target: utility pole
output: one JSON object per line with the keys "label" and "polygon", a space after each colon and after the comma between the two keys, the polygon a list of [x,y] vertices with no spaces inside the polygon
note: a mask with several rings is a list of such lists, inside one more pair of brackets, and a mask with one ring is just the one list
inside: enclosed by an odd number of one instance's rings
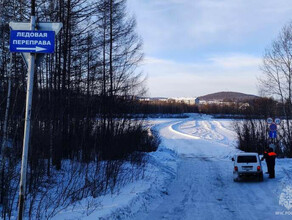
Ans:
{"label": "utility pole", "polygon": [[[28,69],[27,86],[26,103],[25,122],[24,133],[23,146],[22,161],[21,168],[20,189],[19,195],[18,216],[18,220],[22,220],[23,218],[25,202],[26,180],[27,169],[28,153],[30,134],[31,109],[32,105],[33,87],[34,78],[35,62],[35,54],[30,52],[29,56]],[[30,30],[34,31],[35,29],[35,0],[31,0],[31,11]]]}

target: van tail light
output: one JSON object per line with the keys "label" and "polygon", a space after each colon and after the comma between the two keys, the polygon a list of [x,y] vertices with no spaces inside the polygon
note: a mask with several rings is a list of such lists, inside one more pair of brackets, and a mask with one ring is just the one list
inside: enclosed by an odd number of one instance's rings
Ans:
{"label": "van tail light", "polygon": [[260,171],[261,170],[261,166],[257,166],[257,171]]}
{"label": "van tail light", "polygon": [[238,171],[238,167],[236,166],[234,166],[234,171]]}

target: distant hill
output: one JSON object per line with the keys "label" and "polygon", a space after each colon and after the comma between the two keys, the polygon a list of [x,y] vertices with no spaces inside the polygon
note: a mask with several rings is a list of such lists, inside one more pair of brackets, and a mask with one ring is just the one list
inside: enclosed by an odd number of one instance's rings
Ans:
{"label": "distant hill", "polygon": [[204,96],[198,97],[200,100],[201,101],[236,101],[234,102],[238,101],[249,100],[258,98],[258,96],[247,94],[236,92],[220,92],[216,93],[210,94]]}

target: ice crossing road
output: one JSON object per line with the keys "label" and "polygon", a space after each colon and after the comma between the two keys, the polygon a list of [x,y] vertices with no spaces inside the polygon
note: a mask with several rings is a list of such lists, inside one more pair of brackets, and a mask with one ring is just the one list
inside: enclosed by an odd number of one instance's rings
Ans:
{"label": "ice crossing road", "polygon": [[[284,176],[283,172],[279,172],[275,179],[268,179],[265,174],[264,182],[258,182],[255,180],[251,180],[235,183],[233,179],[231,158],[237,151],[235,147],[235,136],[230,121],[199,117],[173,121],[160,126],[159,131],[162,141],[161,146],[169,148],[177,152],[180,158],[176,177],[168,187],[164,197],[158,200],[146,211],[134,215],[132,219],[181,219],[185,220],[192,219],[204,219],[208,220],[213,219],[278,219],[291,219],[291,216],[282,216],[276,215],[276,212],[284,209],[279,204],[279,196],[283,188],[281,181]],[[275,171],[282,169],[280,164]]]}

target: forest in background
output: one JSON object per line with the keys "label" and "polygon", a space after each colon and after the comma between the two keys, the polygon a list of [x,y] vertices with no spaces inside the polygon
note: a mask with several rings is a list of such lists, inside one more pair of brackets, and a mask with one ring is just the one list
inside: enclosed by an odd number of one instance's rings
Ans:
{"label": "forest in background", "polygon": [[[50,1],[36,0],[36,22],[63,22],[63,27],[55,40],[55,54],[47,54],[35,70],[33,102],[29,151],[27,194],[27,203],[25,216],[32,219],[40,219],[49,218],[73,203],[89,196],[95,197],[113,190],[127,179],[140,178],[146,158],[144,152],[156,150],[158,141],[145,126],[143,121],[128,114],[135,96],[144,94],[145,89],[143,83],[143,75],[135,70],[143,58],[142,41],[135,31],[136,19],[127,12],[126,0],[54,0]],[[0,0],[0,134],[1,140],[0,195],[0,205],[1,217],[10,219],[16,208],[24,126],[24,117],[26,93],[27,67],[19,54],[9,52],[9,21],[30,22],[30,1],[14,0]],[[128,163],[134,168],[127,171]]]}

